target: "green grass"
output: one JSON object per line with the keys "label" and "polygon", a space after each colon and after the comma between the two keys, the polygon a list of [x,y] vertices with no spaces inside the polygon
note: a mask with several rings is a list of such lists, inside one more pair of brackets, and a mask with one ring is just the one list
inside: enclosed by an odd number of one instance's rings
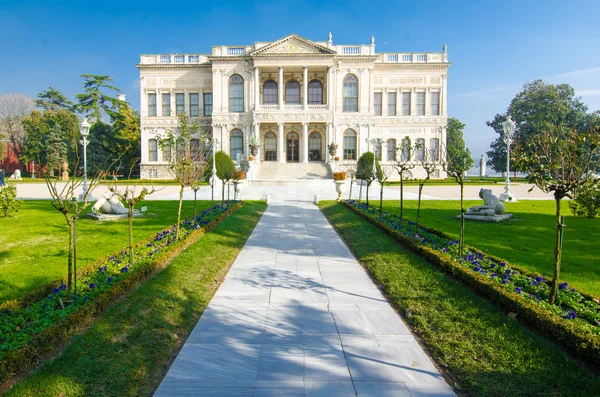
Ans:
{"label": "green grass", "polygon": [[470,396],[600,396],[600,379],[546,340],[537,336],[476,295],[457,281],[449,277],[418,256],[408,251],[377,228],[347,209],[332,202],[320,202],[319,207],[349,246],[357,258],[381,286],[393,304],[421,339],[429,353],[454,385],[460,395]]}
{"label": "green grass", "polygon": [[[513,218],[507,221],[496,223],[465,221],[465,242],[487,253],[507,260],[526,269],[551,277],[553,273],[555,230],[555,206],[554,201],[523,200],[516,203],[507,203],[507,213],[513,213]],[[564,230],[563,253],[560,279],[596,296],[600,296],[600,273],[598,269],[598,243],[600,239],[600,219],[591,219],[572,216],[566,201],[560,206],[567,226]],[[460,213],[460,201],[435,201],[421,201],[421,224],[444,232],[458,239],[460,221],[456,218]],[[404,218],[416,221],[417,201],[404,201]],[[399,201],[384,201],[384,210],[399,215]],[[465,201],[465,208],[475,205],[481,205],[481,201]],[[370,201],[370,205],[378,207],[379,201]]]}
{"label": "green grass", "polygon": [[124,300],[109,309],[103,317],[83,335],[76,337],[61,355],[45,364],[39,371],[15,386],[6,396],[114,396],[151,395],[165,375],[170,363],[195,325],[225,275],[226,271],[237,255],[258,221],[266,204],[248,202],[213,231],[185,250],[164,270]]}
{"label": "green grass", "polygon": [[[68,226],[63,215],[51,206],[50,201],[25,201],[19,212],[13,218],[0,218],[0,294],[0,302],[18,298],[27,292],[67,274]],[[126,220],[113,222],[99,222],[83,217],[77,222],[77,268],[82,268],[102,257],[126,247],[128,243],[128,229]],[[175,223],[177,219],[177,201],[146,201],[137,207],[147,206],[148,210],[144,217],[134,219],[134,240],[138,241]],[[182,219],[193,215],[193,201],[183,201]],[[213,205],[210,201],[198,202],[198,208],[202,209]]]}

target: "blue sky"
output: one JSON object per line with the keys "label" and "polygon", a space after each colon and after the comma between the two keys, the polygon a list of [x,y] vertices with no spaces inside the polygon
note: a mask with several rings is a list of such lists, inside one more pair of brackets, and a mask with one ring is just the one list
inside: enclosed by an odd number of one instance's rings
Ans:
{"label": "blue sky", "polygon": [[448,114],[467,123],[465,139],[477,159],[496,136],[484,123],[497,113],[505,111],[510,101],[525,83],[540,78],[551,83],[570,83],[591,110],[600,110],[600,1],[531,0],[511,1],[366,1],[356,2],[336,1],[268,1],[256,2],[232,0],[225,2],[144,1],[96,2],[70,1],[0,1],[0,53],[4,54],[0,67],[0,93],[19,92],[33,97],[51,85],[70,97],[82,91],[80,73],[110,74],[135,108],[139,107],[138,71],[135,67],[141,53],[210,53],[212,45],[234,45],[251,44],[255,41],[273,41],[293,32],[312,40],[325,41],[330,30],[335,44],[367,44],[372,34],[376,38],[376,52],[440,51],[445,42],[448,46],[450,66],[448,82]]}

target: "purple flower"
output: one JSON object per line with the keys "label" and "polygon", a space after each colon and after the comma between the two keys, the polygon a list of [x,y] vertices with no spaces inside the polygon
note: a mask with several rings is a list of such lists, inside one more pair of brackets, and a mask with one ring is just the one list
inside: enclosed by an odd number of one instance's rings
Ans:
{"label": "purple flower", "polygon": [[112,277],[109,276],[107,279],[107,283],[110,283],[112,281]]}
{"label": "purple flower", "polygon": [[126,266],[122,268],[121,271],[123,273],[127,273],[129,269],[128,270],[128,266]]}
{"label": "purple flower", "polygon": [[507,269],[505,272],[506,275],[510,275],[511,273],[511,271]]}
{"label": "purple flower", "polygon": [[90,283],[89,286],[90,289],[92,289],[96,288],[97,284],[94,283]]}
{"label": "purple flower", "polygon": [[559,289],[564,290],[566,290],[568,287],[568,283],[566,282],[562,282],[564,283],[559,284]]}
{"label": "purple flower", "polygon": [[53,295],[55,295],[59,292],[59,288],[53,288]]}
{"label": "purple flower", "polygon": [[490,268],[495,268],[496,266],[496,264],[492,262],[491,264],[490,262]]}
{"label": "purple flower", "polygon": [[492,280],[493,279],[497,276],[496,273],[492,273],[491,276]]}
{"label": "purple flower", "polygon": [[506,265],[506,263],[505,262],[501,262],[500,261],[499,266],[505,267]]}
{"label": "purple flower", "polygon": [[504,285],[508,284],[509,280],[506,278],[502,280],[502,284],[504,284]]}
{"label": "purple flower", "polygon": [[515,293],[516,291],[519,295],[521,292],[521,288],[517,287],[515,289]]}
{"label": "purple flower", "polygon": [[572,320],[576,318],[577,317],[576,313],[572,310],[569,310],[567,314],[568,315],[563,316],[564,319],[567,319]]}
{"label": "purple flower", "polygon": [[60,290],[66,290],[67,286],[65,284],[61,284],[59,287]]}

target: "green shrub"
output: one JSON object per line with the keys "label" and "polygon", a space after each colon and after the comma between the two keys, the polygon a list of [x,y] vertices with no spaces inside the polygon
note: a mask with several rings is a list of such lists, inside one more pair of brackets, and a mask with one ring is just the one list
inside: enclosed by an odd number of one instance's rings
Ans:
{"label": "green shrub", "polygon": [[22,204],[22,200],[17,198],[17,187],[13,184],[8,184],[8,185],[0,189],[0,212],[3,217],[9,217],[14,215],[18,211]]}
{"label": "green shrub", "polygon": [[597,183],[588,183],[580,188],[576,193],[574,200],[569,201],[568,205],[574,215],[582,217],[594,218],[596,216],[600,213],[600,185]]}

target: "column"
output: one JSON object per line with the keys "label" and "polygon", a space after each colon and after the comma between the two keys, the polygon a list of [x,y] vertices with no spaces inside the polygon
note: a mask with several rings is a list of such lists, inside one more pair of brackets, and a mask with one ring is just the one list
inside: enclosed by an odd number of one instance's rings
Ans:
{"label": "column", "polygon": [[[330,163],[332,159],[330,155],[329,156],[329,151],[328,146],[333,142],[332,135],[332,123],[328,122],[326,128],[325,152],[326,159],[327,159],[326,163]],[[335,155],[338,156],[338,154]]]}
{"label": "column", "polygon": [[327,109],[330,110],[332,109],[331,104],[331,94],[332,90],[331,89],[332,78],[331,76],[332,72],[332,68],[330,65],[327,69],[326,93],[326,97],[325,95],[327,105]]}
{"label": "column", "polygon": [[260,100],[259,93],[260,79],[259,68],[255,66],[254,71],[254,92],[255,96],[254,101],[255,102],[254,109],[257,110],[259,109]]}
{"label": "column", "polygon": [[277,146],[277,158],[278,162],[283,163],[287,162],[286,161],[285,144],[284,145],[285,140],[284,133],[284,123],[282,122],[278,122]]}
{"label": "column", "polygon": [[301,160],[304,164],[308,162],[308,122],[303,122],[302,125],[303,129],[301,138],[302,144],[301,142],[302,152]]}
{"label": "column", "polygon": [[303,102],[302,100],[304,110],[307,110],[308,102],[308,70],[307,66],[303,66]]}
{"label": "column", "polygon": [[283,94],[284,90],[283,89],[284,85],[283,68],[281,65],[278,69],[279,73],[278,78],[278,105],[280,110],[283,110]]}
{"label": "column", "polygon": [[255,156],[254,161],[255,163],[259,163],[261,158],[263,157],[264,144],[265,143],[260,141],[260,124],[256,122],[254,124],[253,122],[254,131],[254,135],[258,141],[259,143],[258,154]]}

